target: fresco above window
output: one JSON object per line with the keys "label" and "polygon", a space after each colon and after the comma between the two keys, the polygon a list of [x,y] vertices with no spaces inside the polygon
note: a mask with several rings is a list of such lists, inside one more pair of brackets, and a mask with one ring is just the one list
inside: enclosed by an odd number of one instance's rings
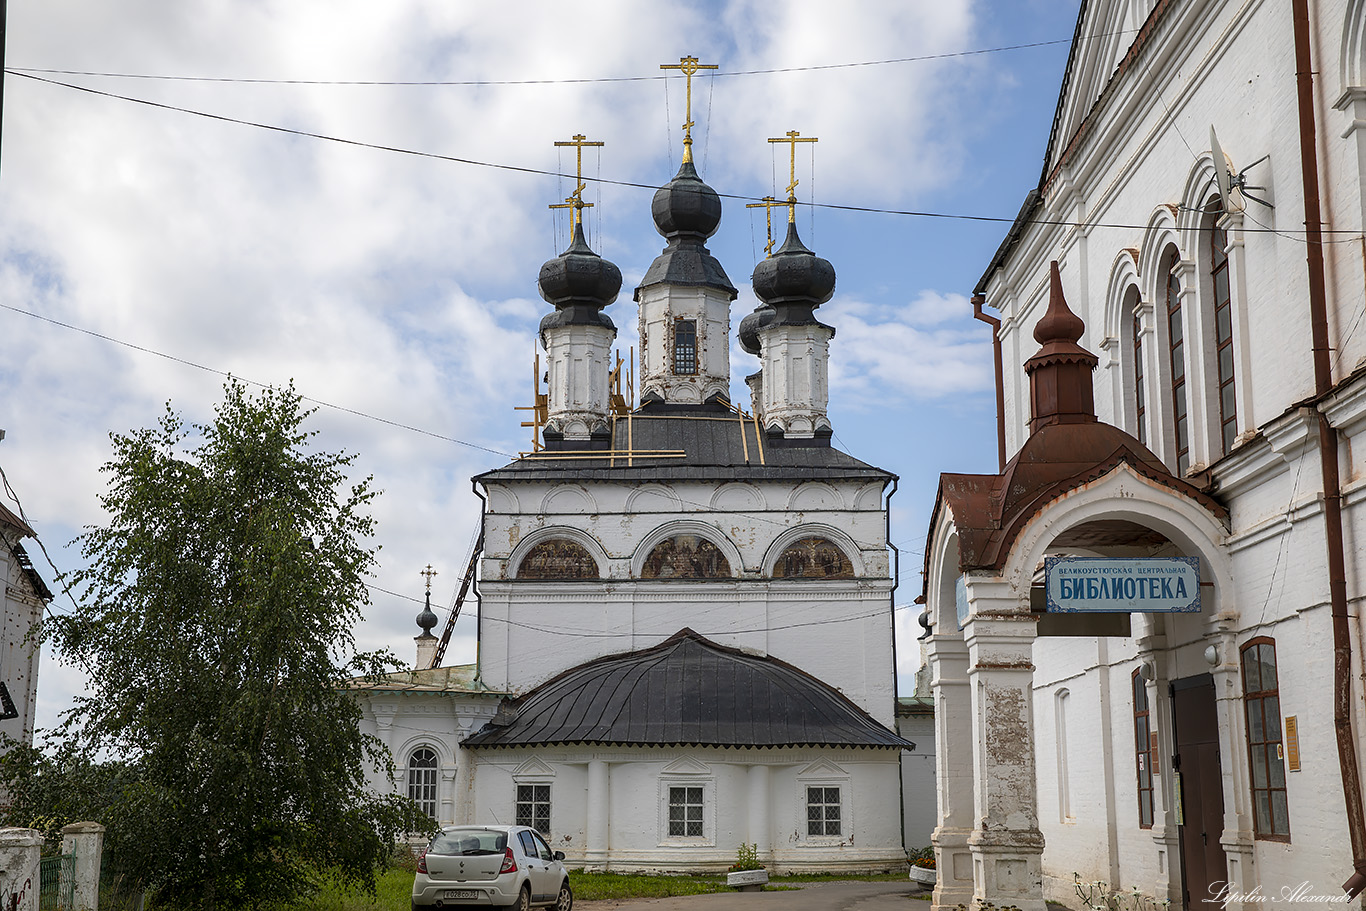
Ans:
{"label": "fresco above window", "polygon": [[798,540],[785,549],[774,565],[773,578],[832,579],[853,579],[855,574],[851,561],[839,547],[827,539],[815,537]]}
{"label": "fresco above window", "polygon": [[569,539],[557,538],[540,542],[533,546],[522,560],[517,572],[518,579],[554,580],[599,579],[599,570],[595,559],[583,545]]}
{"label": "fresco above window", "polygon": [[731,577],[731,568],[725,555],[711,541],[696,535],[682,534],[665,539],[655,546],[645,561],[641,571],[641,579],[722,579]]}

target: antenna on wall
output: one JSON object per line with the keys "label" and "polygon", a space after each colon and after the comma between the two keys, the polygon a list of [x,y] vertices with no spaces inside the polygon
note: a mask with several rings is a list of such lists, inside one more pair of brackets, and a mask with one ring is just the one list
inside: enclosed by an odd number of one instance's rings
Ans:
{"label": "antenna on wall", "polygon": [[1240,171],[1235,171],[1230,160],[1219,143],[1213,125],[1211,125],[1210,132],[1211,151],[1215,166],[1216,182],[1223,210],[1227,214],[1243,211],[1244,207],[1240,199],[1235,199],[1232,194],[1234,190],[1238,191],[1240,197],[1245,197],[1274,210],[1274,205],[1269,201],[1254,195],[1247,190],[1266,190],[1260,186],[1250,186],[1246,184],[1246,175],[1251,168],[1267,160],[1270,155],[1265,155],[1248,165]]}

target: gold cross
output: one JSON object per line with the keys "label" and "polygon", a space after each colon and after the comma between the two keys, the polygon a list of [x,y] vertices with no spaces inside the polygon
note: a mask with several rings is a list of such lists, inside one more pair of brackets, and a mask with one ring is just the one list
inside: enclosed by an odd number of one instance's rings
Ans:
{"label": "gold cross", "polygon": [[764,248],[766,252],[766,258],[771,257],[774,244],[772,226],[771,211],[774,206],[782,204],[777,202],[775,198],[771,196],[765,196],[761,202],[757,203],[746,204],[746,208],[764,208],[766,211],[766,224],[767,242]]}
{"label": "gold cross", "polygon": [[582,150],[584,146],[595,147],[601,147],[605,144],[600,141],[587,141],[584,134],[575,134],[571,141],[557,141],[553,144],[557,147],[575,147],[577,152],[576,175],[577,186],[571,195],[562,203],[548,205],[551,209],[566,208],[571,209],[571,233],[582,220],[581,208],[592,207],[593,203],[585,203],[582,199],[582,192],[586,186],[582,179]]}
{"label": "gold cross", "polygon": [[785,137],[775,138],[769,138],[767,142],[774,143],[784,142],[790,144],[791,151],[790,168],[790,182],[787,188],[787,203],[789,210],[789,222],[795,223],[795,208],[796,202],[795,189],[799,182],[795,176],[795,151],[797,142],[809,142],[813,143],[819,140],[815,137],[800,137],[799,131],[786,132]]}
{"label": "gold cross", "polygon": [[687,88],[686,95],[686,119],[683,127],[685,135],[682,162],[691,162],[693,158],[691,149],[692,143],[691,128],[694,124],[691,114],[691,78],[700,70],[717,70],[720,66],[700,64],[698,58],[689,56],[680,57],[680,64],[659,65],[662,70],[679,70],[685,75]]}
{"label": "gold cross", "polygon": [[439,573],[432,568],[431,564],[428,564],[425,570],[421,570],[419,574],[426,576],[426,591],[430,594],[431,586],[431,578]]}

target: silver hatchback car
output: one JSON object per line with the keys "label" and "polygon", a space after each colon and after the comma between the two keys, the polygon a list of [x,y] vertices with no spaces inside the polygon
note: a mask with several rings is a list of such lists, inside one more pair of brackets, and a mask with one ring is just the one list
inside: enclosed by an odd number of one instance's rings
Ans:
{"label": "silver hatchback car", "polygon": [[573,898],[562,852],[553,852],[538,831],[524,826],[454,826],[441,829],[419,859],[412,892],[412,910],[499,906],[525,911],[532,907],[552,907],[557,911],[571,911]]}

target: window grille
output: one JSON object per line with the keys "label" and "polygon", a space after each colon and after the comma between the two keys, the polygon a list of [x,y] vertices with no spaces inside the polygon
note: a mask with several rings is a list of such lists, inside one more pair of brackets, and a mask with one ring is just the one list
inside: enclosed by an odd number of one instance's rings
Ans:
{"label": "window grille", "polygon": [[676,319],[674,326],[674,374],[679,375],[694,375],[698,372],[697,355],[697,339],[696,320]]}
{"label": "window grille", "polygon": [[1152,746],[1150,712],[1146,683],[1139,670],[1135,670],[1132,676],[1132,683],[1137,791],[1139,824],[1141,828],[1152,828],[1154,812],[1153,801],[1153,760],[1156,753]]}
{"label": "window grille", "polygon": [[548,836],[550,832],[551,789],[549,784],[517,784],[516,789],[516,806],[515,811],[516,825],[529,827]]}
{"label": "window grille", "polygon": [[670,837],[703,837],[703,787],[669,787],[668,832]]}
{"label": "window grille", "polygon": [[426,815],[435,819],[437,815],[437,783],[438,757],[434,751],[425,747],[421,747],[411,752],[408,763],[408,795]]}
{"label": "window grille", "polygon": [[837,837],[841,835],[841,812],[840,789],[836,787],[807,786],[807,814],[808,836]]}
{"label": "window grille", "polygon": [[1288,806],[1283,755],[1277,669],[1274,640],[1260,636],[1244,645],[1241,652],[1255,834],[1258,839],[1290,841]]}

